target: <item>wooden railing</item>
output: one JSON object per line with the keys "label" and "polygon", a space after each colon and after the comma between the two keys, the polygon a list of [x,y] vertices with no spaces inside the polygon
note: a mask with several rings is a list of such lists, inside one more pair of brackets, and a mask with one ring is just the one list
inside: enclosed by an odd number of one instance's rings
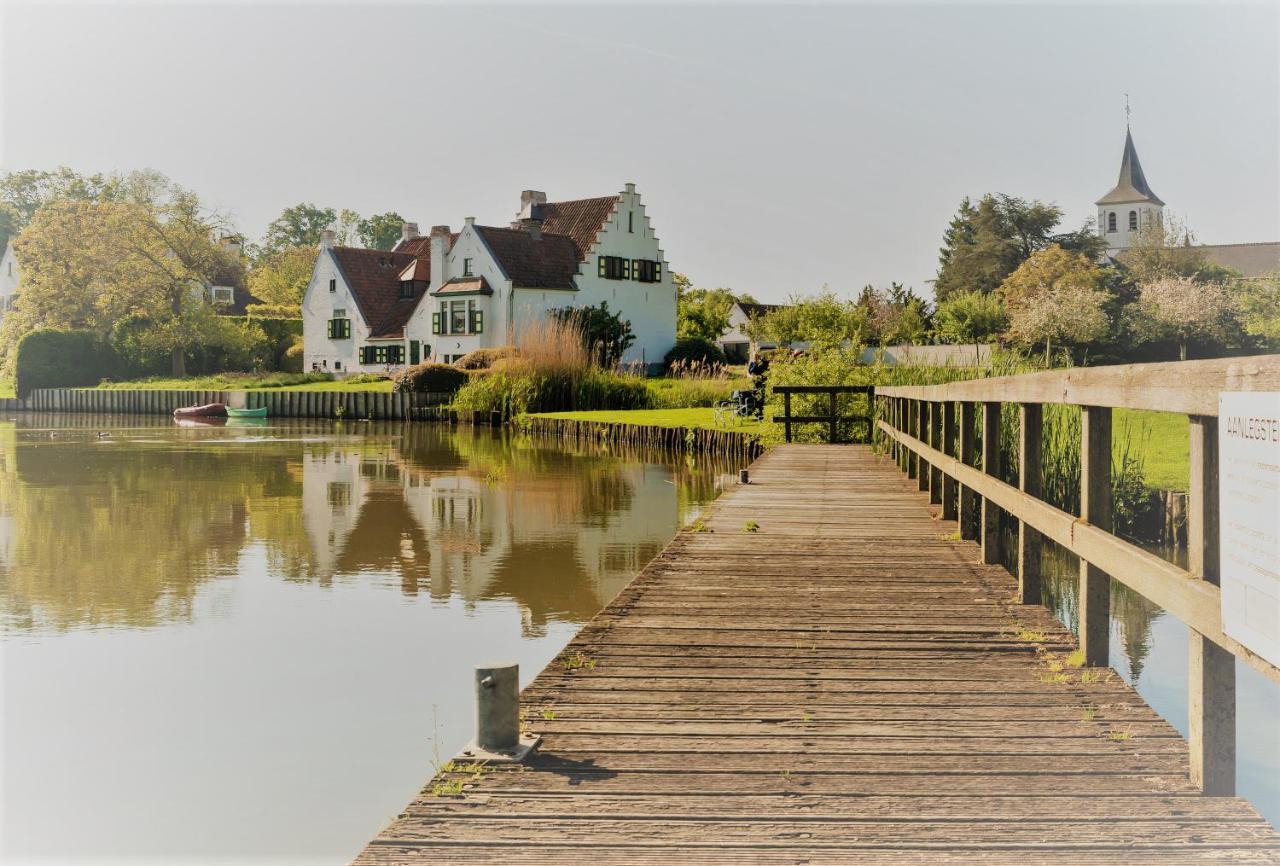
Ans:
{"label": "wooden railing", "polygon": [[[1241,659],[1278,683],[1280,669],[1224,634],[1221,614],[1217,421],[1219,391],[1280,391],[1280,355],[1243,358],[1079,369],[964,381],[934,386],[884,387],[878,390],[878,429],[897,463],[942,509],[943,518],[959,520],[962,536],[980,541],[984,563],[1000,562],[999,516],[1002,510],[1017,523],[1017,548],[1013,553],[1020,603],[1040,603],[1040,535],[1079,557],[1079,642],[1086,665],[1108,665],[1110,580],[1118,580],[1178,618],[1191,629],[1189,669],[1189,741],[1192,779],[1207,795],[1233,795],[1235,788],[1235,658]],[[1111,414],[1114,407],[1186,414],[1190,420],[1190,497],[1188,521],[1189,564],[1185,570],[1112,534],[1111,467]],[[1042,404],[1074,404],[1082,409],[1080,516],[1064,512],[1041,499]],[[1019,405],[1018,487],[1001,481],[1000,422],[1002,402]],[[977,414],[982,413],[981,442],[975,440]]]}
{"label": "wooden railing", "polygon": [[[792,442],[792,425],[804,423],[822,423],[828,425],[828,442],[834,444],[839,441],[839,422],[844,421],[862,422],[866,429],[866,438],[862,441],[870,441],[873,433],[872,403],[874,398],[874,387],[870,385],[844,386],[826,385],[783,385],[772,388],[775,393],[782,394],[784,399],[783,415],[773,419],[775,423],[784,423],[785,442]],[[791,414],[793,394],[828,394],[828,410],[827,414],[795,416]],[[839,416],[837,403],[839,394],[867,394],[867,413]]]}

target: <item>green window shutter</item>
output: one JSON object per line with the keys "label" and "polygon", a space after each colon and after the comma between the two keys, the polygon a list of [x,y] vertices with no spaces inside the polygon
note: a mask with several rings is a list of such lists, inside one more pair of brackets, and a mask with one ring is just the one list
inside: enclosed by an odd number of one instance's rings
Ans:
{"label": "green window shutter", "polygon": [[432,333],[437,334],[441,333],[441,319],[439,311],[432,314]]}
{"label": "green window shutter", "polygon": [[415,340],[410,340],[410,363],[414,365],[420,363],[421,357],[421,345],[419,341]]}
{"label": "green window shutter", "polygon": [[329,320],[327,324],[327,335],[331,340],[334,336],[334,320]]}
{"label": "green window shutter", "polygon": [[607,277],[607,257],[603,256],[598,256],[598,277]]}
{"label": "green window shutter", "polygon": [[342,337],[345,339],[349,339],[351,335],[351,322],[348,318],[343,321],[343,328]]}
{"label": "green window shutter", "polygon": [[478,311],[473,311],[473,318],[472,327],[473,333],[478,334],[483,333],[483,311],[476,310]]}
{"label": "green window shutter", "polygon": [[631,260],[631,279],[639,281],[643,280],[643,265],[642,261],[638,259]]}
{"label": "green window shutter", "polygon": [[660,261],[654,261],[654,282],[660,282],[662,278],[662,265]]}
{"label": "green window shutter", "polygon": [[624,279],[631,279],[631,260],[627,259],[623,259],[622,264],[622,270],[621,277]]}

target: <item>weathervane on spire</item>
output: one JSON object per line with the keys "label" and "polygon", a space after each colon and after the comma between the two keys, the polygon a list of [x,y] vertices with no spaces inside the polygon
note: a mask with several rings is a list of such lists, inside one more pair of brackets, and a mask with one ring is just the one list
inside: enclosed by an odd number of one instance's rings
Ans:
{"label": "weathervane on spire", "polygon": [[1131,112],[1129,99],[1129,95],[1126,91],[1125,96],[1125,104],[1126,124],[1127,129],[1130,124],[1130,118]]}

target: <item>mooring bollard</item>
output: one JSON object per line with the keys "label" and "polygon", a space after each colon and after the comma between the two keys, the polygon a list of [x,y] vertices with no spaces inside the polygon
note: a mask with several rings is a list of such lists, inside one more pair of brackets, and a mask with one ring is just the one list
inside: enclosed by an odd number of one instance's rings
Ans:
{"label": "mooring bollard", "polygon": [[739,472],[739,482],[742,484],[749,484],[749,473],[747,469],[741,469]]}
{"label": "mooring bollard", "polygon": [[520,762],[540,741],[540,737],[531,733],[521,734],[519,706],[519,670],[517,664],[490,664],[477,666],[475,670],[476,705],[476,740],[461,753],[466,757],[494,762]]}

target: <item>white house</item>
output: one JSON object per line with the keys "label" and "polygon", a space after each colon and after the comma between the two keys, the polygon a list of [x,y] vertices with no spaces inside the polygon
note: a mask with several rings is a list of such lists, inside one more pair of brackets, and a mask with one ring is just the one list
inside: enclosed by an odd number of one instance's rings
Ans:
{"label": "white house", "polygon": [[0,321],[2,321],[6,313],[13,309],[17,297],[20,279],[20,270],[11,240],[6,246],[0,260]]}
{"label": "white house", "polygon": [[[755,303],[735,301],[729,311],[727,328],[716,341],[730,363],[743,363],[748,360],[753,344],[745,329],[751,321],[781,308],[784,305]],[[758,349],[777,348],[775,343],[762,343],[753,347]]]}
{"label": "white house", "polygon": [[484,226],[468,217],[460,232],[439,225],[422,237],[415,223],[404,224],[401,241],[392,252],[335,246],[332,233],[327,231],[303,302],[304,368],[339,372],[384,372],[426,360],[450,362],[475,349],[519,343],[522,329],[556,309],[604,304],[630,322],[636,340],[623,358],[624,363],[659,364],[675,342],[676,292],[664,255],[634,184],[616,195],[548,203],[545,193],[524,190],[517,218],[506,227]]}

